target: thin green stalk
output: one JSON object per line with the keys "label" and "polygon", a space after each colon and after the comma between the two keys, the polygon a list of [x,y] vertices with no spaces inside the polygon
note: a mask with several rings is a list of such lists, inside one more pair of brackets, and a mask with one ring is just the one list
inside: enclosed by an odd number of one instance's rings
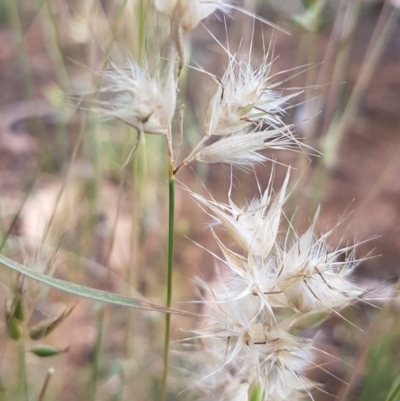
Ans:
{"label": "thin green stalk", "polygon": [[14,45],[16,50],[16,55],[18,63],[18,67],[20,70],[22,80],[26,94],[27,98],[31,99],[35,99],[35,91],[34,84],[32,76],[30,69],[30,65],[26,49],[25,42],[20,19],[18,6],[18,2],[11,0],[7,0],[5,3],[7,15],[7,18],[9,22],[12,33]]}
{"label": "thin green stalk", "polygon": [[139,7],[138,17],[139,21],[138,20],[139,32],[139,53],[138,57],[139,61],[143,61],[144,57],[146,36],[147,24],[148,10],[149,6],[149,2],[146,0],[140,0],[138,7]]}
{"label": "thin green stalk", "polygon": [[30,181],[26,187],[26,189],[24,192],[24,197],[22,201],[18,210],[14,216],[10,225],[0,242],[0,252],[2,252],[10,235],[18,222],[20,218],[20,216],[25,204],[29,197],[39,176],[42,171],[43,165],[39,170],[36,175],[32,181]]}
{"label": "thin green stalk", "polygon": [[46,16],[42,20],[47,35],[47,39],[49,42],[49,52],[54,64],[55,68],[55,72],[57,76],[59,82],[62,86],[65,91],[71,89],[70,80],[65,57],[62,51],[61,45],[62,41],[60,37],[57,20],[54,14],[53,8],[50,0],[46,0],[44,1]]}
{"label": "thin green stalk", "polygon": [[[336,38],[337,42],[337,51],[331,75],[330,82],[337,83],[346,81],[347,79],[346,75],[351,57],[351,52],[354,41],[354,34],[359,18],[361,6],[360,0],[347,3],[346,9],[344,10],[342,18],[343,20],[343,24],[340,31],[340,35]],[[324,133],[328,132],[340,103],[341,89],[341,85],[331,85],[328,90],[326,99],[326,103],[323,121],[321,128],[321,132]]]}
{"label": "thin green stalk", "polygon": [[[171,307],[172,295],[173,260],[174,252],[174,235],[175,201],[175,177],[173,171],[174,169],[173,164],[170,159],[169,170],[169,220],[168,243],[168,262],[167,285],[167,301],[166,303],[167,307]],[[166,400],[166,388],[168,372],[169,351],[170,339],[170,321],[171,315],[166,313],[166,328],[165,332],[164,355],[164,366],[162,382],[161,400]]]}
{"label": "thin green stalk", "polygon": [[[49,53],[52,58],[59,84],[62,86],[63,91],[67,91],[71,90],[70,80],[65,58],[62,49],[60,36],[56,18],[53,11],[52,5],[50,0],[44,0],[46,16],[42,19],[43,27],[44,27],[49,45]],[[68,156],[68,144],[66,130],[67,125],[66,120],[66,114],[64,109],[58,108],[57,112],[61,114],[62,116],[61,122],[57,125],[56,134],[56,142],[59,154],[59,162],[61,165],[55,167],[63,167],[67,160]]]}
{"label": "thin green stalk", "polygon": [[346,127],[348,127],[357,112],[359,104],[366,89],[371,80],[374,73],[388,42],[396,28],[398,24],[399,9],[395,8],[390,11],[390,6],[385,3],[382,13],[386,19],[383,29],[380,25],[377,29],[382,29],[379,34],[374,33],[373,37],[376,38],[375,43],[371,44],[367,52],[365,62],[364,62],[357,81],[343,114],[338,121],[334,121],[331,125],[329,130],[326,135],[325,144],[325,149],[331,149],[326,153],[325,160],[326,165],[330,167],[335,164],[338,154],[338,149]]}
{"label": "thin green stalk", "polygon": [[116,38],[117,31],[122,18],[124,14],[125,10],[128,0],[124,0],[118,9],[111,28],[111,36],[105,48],[105,52],[103,60],[102,69],[103,70],[106,66],[109,61],[110,57],[109,56],[115,42]]}
{"label": "thin green stalk", "polygon": [[[336,396],[336,401],[345,401],[347,400],[357,381],[363,372],[365,361],[371,348],[376,340],[377,335],[384,326],[383,322],[387,321],[391,313],[393,313],[393,309],[394,303],[398,300],[398,296],[393,296],[383,307],[370,326],[364,338],[354,365],[350,371],[349,376],[346,380],[346,384],[342,384]],[[393,294],[398,294],[400,289],[400,281],[399,279],[393,289]]]}
{"label": "thin green stalk", "polygon": [[[357,112],[359,104],[363,95],[369,84],[388,42],[397,26],[399,10],[394,8],[393,11],[386,1],[368,49],[358,78],[349,100],[342,115],[335,120],[329,122],[329,127],[323,128],[323,132],[327,133],[322,145],[324,149],[324,156],[320,161],[312,178],[311,187],[314,191],[313,202],[311,206],[314,211],[323,198],[326,191],[327,178],[331,167],[336,163],[338,156],[338,150],[346,128],[350,125]],[[333,75],[332,82],[338,82],[342,79]]]}
{"label": "thin green stalk", "polygon": [[104,316],[104,306],[100,304],[99,308],[97,326],[97,334],[96,341],[94,349],[94,353],[93,360],[91,366],[92,370],[91,374],[90,391],[89,399],[92,401],[96,401],[96,393],[98,377],[99,369],[99,365],[101,350],[102,340],[103,336]]}
{"label": "thin green stalk", "polygon": [[26,355],[24,338],[21,338],[18,342],[17,347],[18,345],[18,371],[17,375],[18,379],[18,386],[17,391],[19,399],[22,400],[29,401],[27,377],[26,361],[25,356]]}
{"label": "thin green stalk", "polygon": [[[10,23],[10,27],[12,32],[14,45],[16,50],[17,61],[26,95],[27,99],[35,99],[35,87],[33,77],[30,69],[30,65],[25,45],[19,13],[18,2],[14,0],[7,0],[5,3],[7,18]],[[44,135],[44,129],[42,120],[36,116],[33,121],[35,134],[37,134],[40,141],[41,160],[48,160],[51,166],[51,159],[49,158],[50,152],[47,142]]]}

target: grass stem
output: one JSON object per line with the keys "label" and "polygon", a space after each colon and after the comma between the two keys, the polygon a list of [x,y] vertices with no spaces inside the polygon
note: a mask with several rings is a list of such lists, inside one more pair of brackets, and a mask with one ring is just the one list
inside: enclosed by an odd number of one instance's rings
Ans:
{"label": "grass stem", "polygon": [[[171,307],[172,295],[173,262],[174,250],[174,232],[175,198],[175,180],[173,163],[170,159],[169,166],[169,219],[168,242],[168,262],[167,285],[167,301],[166,303],[167,307]],[[171,315],[166,313],[166,327],[165,332],[164,355],[164,365],[161,392],[161,400],[166,400],[166,391],[168,372],[169,351],[170,339],[170,321]]]}
{"label": "grass stem", "polygon": [[103,334],[104,318],[104,305],[99,305],[98,317],[97,326],[97,334],[96,341],[93,354],[93,359],[91,367],[92,368],[91,377],[90,388],[90,392],[89,399],[92,401],[96,401],[96,393],[97,385],[99,370],[99,366],[101,350]]}
{"label": "grass stem", "polygon": [[17,390],[19,400],[29,401],[27,374],[25,354],[26,354],[25,347],[25,342],[23,337],[18,342],[18,386]]}

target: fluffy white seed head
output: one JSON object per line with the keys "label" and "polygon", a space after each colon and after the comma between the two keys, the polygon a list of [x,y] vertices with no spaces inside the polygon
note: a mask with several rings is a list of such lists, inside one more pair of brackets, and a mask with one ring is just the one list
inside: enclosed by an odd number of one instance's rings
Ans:
{"label": "fluffy white seed head", "polygon": [[95,100],[93,110],[106,118],[111,118],[118,119],[136,128],[141,131],[152,134],[164,134],[166,133],[174,115],[176,102],[176,91],[172,59],[168,64],[165,72],[160,76],[151,76],[147,68],[141,69],[134,61],[128,61],[126,68],[120,68],[113,64],[110,69],[99,73],[102,82],[98,91],[99,99]]}
{"label": "fluffy white seed head", "polygon": [[[199,400],[206,401],[214,400],[217,401],[248,401],[249,383],[249,374],[246,363],[237,363],[233,365],[225,366],[221,369],[224,361],[225,349],[225,345],[220,342],[212,342],[205,348],[203,347],[192,350],[189,369],[185,374],[188,384],[188,389],[193,388],[200,394]],[[185,360],[187,360],[187,351],[185,354]]]}
{"label": "fluffy white seed head", "polygon": [[[268,189],[262,196],[243,207],[238,206],[230,199],[228,204],[221,204],[214,200],[193,195],[197,202],[206,209],[215,222],[223,227],[241,249],[241,254],[228,248],[211,230],[223,254],[226,269],[215,286],[199,281],[204,293],[204,309],[210,320],[201,328],[194,331],[191,339],[200,339],[205,350],[224,349],[223,354],[205,377],[204,381],[214,380],[215,388],[225,388],[226,375],[230,375],[249,390],[252,383],[262,383],[262,401],[274,401],[312,399],[311,392],[317,385],[306,378],[305,371],[309,366],[316,366],[313,360],[314,349],[311,339],[294,336],[295,330],[306,330],[316,327],[334,313],[340,316],[339,310],[367,297],[371,290],[363,290],[354,285],[348,277],[359,262],[354,257],[354,245],[339,250],[330,248],[327,241],[332,231],[319,237],[316,232],[318,213],[310,227],[304,234],[298,236],[290,226],[287,235],[278,234],[288,176],[280,193],[274,197]],[[248,394],[237,389],[237,393],[242,394],[240,400],[249,400]],[[221,396],[214,399],[226,400]]]}
{"label": "fluffy white seed head", "polygon": [[258,152],[267,149],[281,150],[298,148],[302,147],[294,137],[290,127],[283,123],[282,117],[285,112],[285,106],[288,101],[299,93],[284,96],[279,92],[272,89],[277,85],[270,82],[270,63],[266,61],[258,68],[253,68],[250,61],[238,60],[231,54],[229,64],[221,80],[215,77],[219,83],[219,87],[210,102],[205,122],[205,128],[204,137],[184,162],[186,164],[194,160],[210,163],[225,163],[244,168],[250,167],[269,159]]}
{"label": "fluffy white seed head", "polygon": [[217,90],[210,102],[205,125],[205,135],[228,135],[239,131],[254,130],[254,126],[266,125],[274,128],[283,127],[282,117],[285,113],[285,105],[295,94],[284,96],[279,92],[272,89],[276,84],[272,84],[270,76],[271,63],[266,60],[257,68],[253,67],[250,61],[237,59],[231,56],[228,65]]}
{"label": "fluffy white seed head", "polygon": [[225,387],[220,382],[225,383],[224,376],[232,372],[235,379],[239,379],[239,383],[245,383],[249,385],[254,382],[262,383],[266,390],[266,397],[273,394],[276,399],[285,399],[295,392],[299,391],[307,391],[311,385],[304,376],[304,370],[312,360],[312,353],[310,349],[311,340],[304,339],[293,336],[282,330],[277,326],[271,326],[261,313],[250,319],[246,309],[241,302],[228,302],[217,306],[210,304],[210,325],[193,332],[195,338],[201,338],[207,352],[215,351],[218,346],[223,352],[219,357],[219,363],[215,358],[212,370],[203,378],[205,382],[213,381],[215,388]]}
{"label": "fluffy white seed head", "polygon": [[193,198],[202,206],[206,207],[208,214],[212,217],[216,224],[221,225],[237,244],[248,254],[265,258],[269,255],[275,243],[281,219],[282,210],[285,199],[285,194],[290,172],[288,172],[279,195],[274,198],[269,184],[262,197],[255,198],[243,207],[238,207],[229,197],[229,204],[224,204],[211,199],[207,199],[197,194],[192,193]]}
{"label": "fluffy white seed head", "polygon": [[254,132],[241,131],[231,135],[223,136],[218,137],[214,143],[212,139],[210,141],[204,140],[201,142],[201,146],[197,147],[196,152],[193,158],[201,162],[208,163],[226,163],[241,168],[247,168],[268,160],[268,158],[258,152],[267,149],[283,150],[294,149],[296,141],[293,138],[290,132],[283,128],[262,130],[258,126]]}
{"label": "fluffy white seed head", "polygon": [[[280,264],[279,285],[289,302],[300,311],[304,312],[340,309],[352,304],[363,298],[367,292],[353,284],[347,278],[359,262],[354,257],[354,246],[342,249],[331,250],[325,242],[330,233],[318,238],[315,233],[316,217],[310,228],[301,236],[296,239],[293,244],[280,252]],[[343,261],[339,260],[340,256],[345,256]]]}

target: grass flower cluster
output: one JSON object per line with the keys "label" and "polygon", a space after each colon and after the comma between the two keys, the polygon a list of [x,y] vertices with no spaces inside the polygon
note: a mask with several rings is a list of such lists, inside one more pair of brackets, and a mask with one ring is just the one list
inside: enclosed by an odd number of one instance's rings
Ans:
{"label": "grass flower cluster", "polygon": [[[343,308],[363,299],[368,293],[351,283],[348,278],[359,261],[352,255],[353,247],[331,250],[327,244],[330,233],[318,237],[316,230],[318,212],[308,230],[302,235],[297,234],[288,222],[289,229],[284,235],[279,231],[282,225],[290,167],[279,193],[275,195],[272,190],[272,176],[266,191],[243,206],[236,205],[229,196],[229,202],[224,204],[191,192],[192,197],[213,220],[211,233],[217,242],[223,255],[224,272],[215,287],[204,281],[198,280],[204,294],[204,312],[208,317],[206,326],[193,330],[190,340],[199,339],[201,351],[192,353],[194,359],[201,358],[189,385],[201,389],[205,400],[277,401],[313,398],[311,391],[317,385],[306,378],[306,370],[315,365],[313,339],[301,337],[299,331],[313,328]],[[276,76],[271,73],[272,62],[268,53],[258,66],[250,57],[239,57],[225,49],[228,57],[228,64],[221,77],[204,72],[217,83],[217,89],[210,101],[204,120],[204,135],[188,155],[176,164],[171,124],[175,110],[179,77],[184,64],[183,34],[197,26],[201,20],[217,10],[227,11],[230,5],[222,1],[169,1],[155,0],[155,9],[170,18],[171,26],[169,39],[171,51],[165,71],[160,77],[153,77],[143,68],[131,61],[122,69],[112,64],[111,69],[101,73],[102,82],[98,94],[107,100],[95,100],[93,109],[105,117],[118,119],[137,129],[139,141],[145,134],[164,134],[167,140],[169,155],[170,210],[168,288],[167,306],[171,306],[173,256],[174,190],[175,175],[184,167],[193,162],[222,163],[241,169],[253,168],[257,164],[270,160],[261,150],[303,150],[306,146],[295,137],[292,126],[283,122],[290,99],[302,93],[293,91],[286,94],[279,88],[283,81],[276,82]],[[162,397],[165,397],[169,350],[170,319],[167,314],[163,387]],[[216,234],[217,227],[222,227],[235,243],[237,249],[228,247]]]}
{"label": "grass flower cluster", "polygon": [[[218,258],[224,267],[215,286],[200,280],[204,301],[204,312],[209,315],[207,326],[194,331],[192,339],[200,339],[206,354],[211,355],[207,374],[192,384],[205,392],[204,399],[223,400],[253,400],[252,393],[256,388],[259,393],[257,400],[279,400],[312,398],[311,389],[317,386],[306,378],[306,370],[316,366],[314,360],[316,351],[311,339],[298,336],[299,332],[316,327],[333,314],[340,316],[340,310],[367,297],[369,290],[363,290],[352,283],[348,277],[359,262],[353,255],[353,247],[331,250],[327,244],[330,233],[320,236],[316,234],[317,213],[312,224],[304,234],[298,236],[291,227],[285,235],[279,232],[284,215],[283,211],[288,174],[279,194],[273,196],[269,187],[260,198],[256,198],[240,208],[229,198],[229,204],[223,204],[196,194],[191,195],[208,213],[214,221],[211,231],[219,246],[224,258]],[[223,228],[236,245],[238,253],[226,246],[218,237],[214,230],[214,226]],[[214,397],[218,390],[229,386],[236,398]],[[231,382],[230,376],[235,376],[235,381]],[[203,367],[207,362],[201,360]]]}
{"label": "grass flower cluster", "polygon": [[185,160],[183,164],[196,160],[207,163],[225,163],[240,167],[248,167],[266,160],[265,156],[258,152],[263,149],[289,149],[294,147],[298,144],[291,131],[282,121],[282,117],[285,113],[285,105],[295,94],[284,96],[272,89],[279,83],[272,84],[270,70],[271,64],[266,57],[264,62],[257,68],[253,68],[251,60],[240,59],[230,54],[230,60],[222,78],[213,77],[219,84],[216,92],[210,102],[204,125],[204,137]]}
{"label": "grass flower cluster", "polygon": [[[311,321],[321,322],[335,311],[361,298],[363,292],[346,281],[346,276],[352,269],[354,262],[337,263],[336,258],[342,251],[330,253],[326,248],[324,238],[316,239],[313,225],[306,233],[298,238],[290,232],[282,244],[277,240],[289,178],[288,174],[278,196],[274,197],[270,185],[264,193],[244,207],[238,207],[230,198],[228,204],[222,204],[193,193],[193,199],[212,216],[215,225],[222,225],[243,252],[236,253],[223,244],[215,232],[211,230],[220,247],[231,275],[220,281],[225,285],[218,289],[212,289],[206,282],[201,285],[210,292],[210,324],[194,332],[194,336],[206,341],[206,353],[212,355],[213,366],[210,372],[198,382],[202,388],[209,379],[215,382],[206,398],[222,387],[227,376],[233,376],[239,388],[232,388],[233,393],[241,394],[245,383],[250,401],[252,391],[260,391],[260,400],[285,399],[300,391],[310,392],[311,385],[303,372],[312,361],[311,341],[293,335],[290,331]],[[286,105],[297,93],[286,95],[276,89],[279,85],[271,74],[271,63],[266,55],[258,68],[250,58],[244,59],[228,53],[229,61],[222,77],[212,76],[218,87],[211,99],[204,121],[204,133],[201,140],[181,163],[176,165],[174,159],[171,125],[176,99],[175,91],[180,73],[173,75],[174,55],[168,62],[168,68],[163,80],[151,78],[131,61],[124,70],[115,66],[101,74],[105,83],[99,87],[99,95],[108,97],[106,101],[98,100],[94,104],[104,117],[119,119],[136,128],[139,133],[166,134],[170,158],[170,185],[181,168],[195,161],[207,163],[225,163],[232,167],[249,168],[268,159],[261,150],[301,149],[301,145],[283,120]],[[217,6],[202,8],[202,3],[164,2],[158,1],[155,7],[172,19],[177,18],[183,31],[190,29]],[[193,17],[193,21],[188,24],[187,17]],[[169,333],[165,344],[168,351]],[[175,49],[179,63],[179,50]],[[225,393],[221,399],[229,399]]]}
{"label": "grass flower cluster", "polygon": [[[294,98],[302,94],[303,90],[283,88],[288,79],[282,79],[283,74],[297,69],[273,72],[273,43],[258,61],[253,55],[253,37],[246,55],[236,54],[214,37],[227,60],[223,70],[214,74],[199,67],[192,68],[216,85],[202,118],[201,135],[189,150],[185,136],[186,124],[184,113],[177,113],[182,73],[186,65],[185,35],[213,13],[227,14],[237,11],[269,25],[267,21],[237,6],[231,0],[156,0],[140,3],[139,9],[155,13],[166,25],[157,25],[157,35],[159,54],[146,55],[146,40],[141,37],[137,60],[129,57],[123,66],[110,60],[108,68],[96,72],[94,89],[83,94],[85,108],[103,120],[117,120],[136,131],[136,143],[128,149],[129,156],[122,168],[127,167],[148,135],[157,135],[164,146],[165,175],[168,181],[168,237],[166,266],[165,305],[149,302],[143,297],[137,299],[77,284],[53,277],[61,244],[48,248],[42,243],[34,253],[22,245],[23,266],[0,255],[0,262],[18,272],[5,305],[5,324],[9,337],[19,343],[22,375],[18,386],[25,389],[20,395],[29,400],[24,357],[26,341],[38,341],[54,331],[72,312],[74,307],[32,324],[30,318],[47,296],[47,285],[97,301],[165,313],[163,369],[157,380],[157,401],[167,401],[171,339],[171,313],[199,318],[179,343],[191,372],[186,376],[187,388],[197,392],[197,399],[207,401],[278,401],[313,400],[316,391],[325,392],[323,385],[308,377],[308,370],[316,368],[330,374],[317,360],[318,352],[335,359],[314,342],[315,329],[332,316],[345,320],[342,310],[361,301],[368,303],[374,290],[361,288],[352,281],[351,275],[360,262],[355,253],[356,245],[333,248],[329,244],[333,230],[321,234],[318,228],[319,207],[310,225],[302,231],[297,230],[287,213],[293,167],[280,163],[287,171],[280,189],[274,191],[275,165],[281,151],[293,151],[305,158],[317,153],[295,136],[295,124],[288,123],[288,111]],[[215,194],[202,195],[184,187],[201,210],[210,218],[209,233],[219,248],[218,253],[210,252],[216,260],[212,280],[194,279],[201,295],[201,313],[187,312],[172,308],[173,292],[175,221],[175,193],[176,179],[181,170],[195,163],[213,165],[223,164],[232,176],[225,203],[217,201]],[[259,194],[242,205],[232,199],[234,171],[244,174],[267,162],[271,172],[265,191],[257,178]],[[100,309],[90,383],[90,400],[95,401],[105,313]],[[70,346],[63,349],[40,343],[30,350],[41,358],[66,352]],[[115,237],[113,233],[108,251],[99,250],[99,263],[109,264]],[[93,214],[91,224],[101,232],[98,249],[103,247],[103,218],[96,221]],[[121,180],[120,195],[124,190],[128,173]],[[129,342],[131,322],[128,317],[126,342]],[[134,191],[140,187],[142,180],[134,178]],[[39,281],[31,284],[21,273]],[[80,139],[71,160],[79,154]],[[137,233],[132,227],[131,247]],[[135,259],[132,253],[129,260],[130,270]],[[62,186],[57,202],[66,187]],[[310,63],[303,70],[308,73]],[[129,284],[133,275],[129,270]],[[118,210],[114,228],[117,228]],[[135,203],[131,211],[137,212]]]}

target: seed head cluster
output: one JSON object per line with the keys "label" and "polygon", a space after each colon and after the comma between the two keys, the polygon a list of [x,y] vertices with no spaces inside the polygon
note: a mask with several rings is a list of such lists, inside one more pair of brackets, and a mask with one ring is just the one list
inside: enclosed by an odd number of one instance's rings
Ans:
{"label": "seed head cluster", "polygon": [[228,65],[222,78],[214,77],[219,86],[210,101],[204,124],[204,136],[183,163],[187,164],[194,160],[207,163],[223,163],[242,168],[248,168],[254,165],[268,160],[267,156],[259,152],[265,150],[298,149],[302,147],[294,136],[290,127],[285,125],[282,118],[286,114],[285,109],[290,99],[299,93],[294,93],[284,96],[275,89],[281,82],[274,82],[270,72],[271,65],[266,56],[263,61],[257,68],[253,67],[249,57],[243,59],[230,55]]}
{"label": "seed head cluster", "polygon": [[[279,401],[313,399],[312,392],[319,387],[306,377],[306,370],[316,365],[312,338],[301,337],[298,332],[315,327],[332,315],[340,316],[340,310],[366,298],[369,293],[353,284],[349,277],[359,261],[354,257],[354,247],[331,249],[327,244],[331,232],[320,236],[317,231],[318,211],[311,225],[302,235],[293,229],[284,212],[289,176],[289,170],[280,190],[276,195],[272,189],[272,177],[264,193],[241,206],[234,203],[229,190],[228,203],[221,203],[212,198],[191,193],[194,200],[212,219],[210,231],[224,256],[218,259],[224,270],[215,286],[200,279],[197,284],[203,289],[204,313],[209,317],[205,325],[192,331],[188,341],[192,344],[197,341],[197,349],[191,354],[196,369],[191,369],[190,386],[199,389],[206,401]],[[300,92],[286,92],[278,89],[284,81],[276,82],[277,74],[271,74],[272,59],[265,54],[260,64],[255,63],[251,56],[242,58],[228,52],[227,66],[219,77],[206,72],[218,85],[209,103],[203,126],[203,134],[199,141],[182,161],[175,159],[171,124],[175,113],[178,82],[184,63],[183,34],[199,25],[200,21],[216,11],[226,12],[232,6],[226,0],[154,0],[155,9],[170,19],[169,41],[170,57],[165,61],[166,67],[156,74],[151,74],[146,65],[140,66],[130,60],[124,70],[111,63],[111,69],[100,73],[101,82],[94,108],[101,116],[120,120],[136,128],[140,139],[146,134],[161,134],[166,137],[168,146],[170,183],[179,170],[192,162],[223,163],[242,169],[248,169],[259,163],[272,159],[262,150],[301,150],[305,147],[293,135],[293,126],[284,123],[288,103]],[[229,246],[219,237],[222,228],[231,240]],[[288,228],[285,234],[281,231],[284,220]]]}
{"label": "seed head cluster", "polygon": [[[312,399],[312,391],[316,385],[305,377],[306,370],[315,366],[312,339],[298,336],[299,331],[316,327],[334,313],[340,316],[340,310],[365,298],[370,293],[353,284],[348,277],[359,262],[354,256],[354,247],[333,250],[326,244],[330,233],[318,237],[316,230],[318,212],[305,234],[298,235],[290,228],[286,235],[279,232],[284,215],[283,209],[289,173],[279,193],[274,196],[270,187],[258,198],[254,199],[242,207],[236,206],[230,198],[227,205],[192,193],[193,198],[214,219],[211,230],[222,252],[225,273],[221,274],[215,286],[199,280],[204,296],[204,310],[209,317],[206,326],[193,331],[192,339],[199,339],[206,355],[213,355],[204,376],[193,380],[192,386],[202,389],[204,400],[251,400],[254,387],[259,390],[259,401]],[[220,226],[234,242],[234,250],[224,244],[215,233]],[[235,396],[227,399],[225,390],[229,387]],[[223,387],[223,394],[216,396]]]}

